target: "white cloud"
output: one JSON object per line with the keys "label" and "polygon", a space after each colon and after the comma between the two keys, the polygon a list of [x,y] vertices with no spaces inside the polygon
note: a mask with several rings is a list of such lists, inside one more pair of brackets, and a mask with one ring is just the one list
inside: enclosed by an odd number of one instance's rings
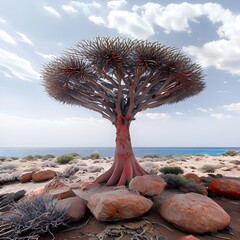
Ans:
{"label": "white cloud", "polygon": [[213,110],[213,109],[209,107],[208,108],[204,108],[200,107],[196,109],[202,112],[208,112]]}
{"label": "white cloud", "polygon": [[67,12],[70,13],[76,13],[79,11],[73,7],[69,5],[62,5],[62,9]]}
{"label": "white cloud", "polygon": [[107,4],[108,7],[112,9],[118,9],[122,7],[127,4],[127,1],[125,0],[112,0],[114,1],[109,1]]}
{"label": "white cloud", "polygon": [[0,17],[0,23],[6,24],[7,23],[4,19]]}
{"label": "white cloud", "polygon": [[1,29],[0,30],[0,39],[7,43],[12,45],[16,45],[17,44],[13,37],[5,31]]}
{"label": "white cloud", "polygon": [[21,41],[23,41],[23,42],[32,46],[33,46],[33,44],[31,40],[24,34],[20,32],[17,32],[17,34],[21,37]]}
{"label": "white cloud", "polygon": [[176,115],[185,115],[181,112],[175,112]]}
{"label": "white cloud", "polygon": [[53,54],[44,54],[37,51],[35,51],[36,54],[42,57],[47,60],[49,60],[55,57]]}
{"label": "white cloud", "polygon": [[5,77],[10,78],[11,78],[11,75],[5,71],[1,70],[0,71]]}
{"label": "white cloud", "polygon": [[50,6],[44,6],[44,9],[53,15],[59,18],[61,17],[59,13],[53,8]]}
{"label": "white cloud", "polygon": [[111,10],[108,16],[108,27],[112,29],[116,29],[120,34],[125,34],[136,38],[145,39],[154,34],[154,31],[151,25],[142,18],[136,13],[134,12],[123,11]]}
{"label": "white cloud", "polygon": [[240,102],[238,103],[234,103],[227,105],[223,105],[223,108],[229,111],[240,111]]}
{"label": "white cloud", "polygon": [[98,25],[104,25],[105,23],[104,19],[100,16],[95,16],[91,15],[90,17],[89,15],[89,20],[93,22]]}
{"label": "white cloud", "polygon": [[64,118],[64,121],[69,122],[75,123],[88,124],[96,124],[108,122],[107,120],[99,118],[89,117],[72,117],[70,118]]}
{"label": "white cloud", "polygon": [[232,116],[227,114],[219,113],[213,113],[215,114],[210,114],[211,117],[218,119],[227,119],[232,118]]}
{"label": "white cloud", "polygon": [[98,10],[102,7],[101,4],[98,3],[93,1],[94,2],[88,3],[87,3],[76,1],[71,1],[69,5],[75,8],[77,8],[81,11],[86,15],[91,15],[93,11],[97,9]]}
{"label": "white cloud", "polygon": [[166,113],[139,113],[135,116],[142,118],[146,118],[152,120],[162,120],[169,119],[170,117],[170,115]]}
{"label": "white cloud", "polygon": [[11,72],[11,74],[23,80],[38,79],[39,79],[39,75],[33,68],[30,62],[27,60],[19,56],[12,52],[9,52],[3,49],[0,49],[0,66],[1,66],[7,69]]}

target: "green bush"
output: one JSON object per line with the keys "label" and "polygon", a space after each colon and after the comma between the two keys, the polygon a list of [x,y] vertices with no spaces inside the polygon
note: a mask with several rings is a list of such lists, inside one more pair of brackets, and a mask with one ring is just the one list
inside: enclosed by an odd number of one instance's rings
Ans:
{"label": "green bush", "polygon": [[98,152],[94,152],[90,154],[89,157],[91,159],[99,159],[100,158],[100,154]]}
{"label": "green bush", "polygon": [[40,159],[44,156],[37,154],[33,156],[35,157],[33,158],[38,159]]}
{"label": "green bush", "polygon": [[143,158],[158,158],[161,156],[158,154],[149,154],[151,153],[143,155],[142,159]]}
{"label": "green bush", "polygon": [[159,171],[165,174],[176,174],[174,175],[182,174],[184,172],[182,168],[178,166],[168,166],[164,167],[160,168],[160,169]]}
{"label": "green bush", "polygon": [[238,155],[238,152],[234,150],[228,150],[224,153],[222,154],[225,156],[234,156]]}
{"label": "green bush", "polygon": [[171,189],[179,188],[181,186],[187,182],[190,182],[190,180],[187,180],[184,176],[180,175],[172,174],[164,174],[160,176],[165,180],[165,181],[167,184],[166,188]]}
{"label": "green bush", "polygon": [[63,154],[59,156],[56,158],[56,163],[61,164],[66,164],[70,162],[70,161],[74,159],[74,158],[75,157],[70,154]]}
{"label": "green bush", "polygon": [[43,161],[44,160],[48,160],[50,158],[55,158],[55,155],[51,154],[49,154],[42,156]]}
{"label": "green bush", "polygon": [[71,153],[69,154],[75,157],[80,157],[80,154],[76,153]]}
{"label": "green bush", "polygon": [[31,155],[26,155],[28,156],[23,157],[24,159],[29,160],[31,160],[35,158]]}
{"label": "green bush", "polygon": [[20,158],[18,157],[14,157],[14,156],[10,158],[13,160],[18,160]]}

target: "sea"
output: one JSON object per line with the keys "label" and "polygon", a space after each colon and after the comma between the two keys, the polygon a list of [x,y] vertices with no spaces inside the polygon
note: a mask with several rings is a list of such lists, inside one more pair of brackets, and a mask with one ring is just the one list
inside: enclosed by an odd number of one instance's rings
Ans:
{"label": "sea", "polygon": [[[115,147],[0,147],[0,157],[23,157],[29,155],[41,155],[52,154],[58,156],[62,154],[73,153],[77,153],[84,157],[89,155],[94,152],[98,152],[101,157],[110,157],[114,155]],[[183,154],[189,154],[193,155],[200,154],[216,155],[221,154],[227,151],[227,150],[231,150],[240,151],[240,147],[134,147],[133,150],[136,157],[140,157],[146,154],[172,155]]]}

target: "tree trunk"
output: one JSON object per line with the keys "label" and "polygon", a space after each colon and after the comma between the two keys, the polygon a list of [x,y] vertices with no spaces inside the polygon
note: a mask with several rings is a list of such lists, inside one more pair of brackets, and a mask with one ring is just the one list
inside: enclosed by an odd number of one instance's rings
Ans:
{"label": "tree trunk", "polygon": [[95,182],[102,183],[107,181],[107,185],[114,185],[118,182],[118,186],[128,184],[133,177],[147,174],[144,169],[140,166],[135,157],[133,151],[131,143],[130,135],[129,130],[130,122],[123,119],[122,115],[118,115],[115,127],[116,127],[116,147],[115,151],[114,162],[111,168],[103,174],[96,179]]}

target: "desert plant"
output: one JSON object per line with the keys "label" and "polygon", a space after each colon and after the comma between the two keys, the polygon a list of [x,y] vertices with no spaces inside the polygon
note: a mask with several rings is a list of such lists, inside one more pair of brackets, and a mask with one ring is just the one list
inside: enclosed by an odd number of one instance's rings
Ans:
{"label": "desert plant", "polygon": [[28,155],[24,157],[23,158],[23,159],[30,160],[34,159],[33,155]]}
{"label": "desert plant", "polygon": [[166,166],[161,168],[158,170],[164,174],[176,174],[174,175],[182,174],[184,172],[182,168],[178,166]]}
{"label": "desert plant", "polygon": [[163,174],[160,176],[164,179],[167,184],[166,188],[171,189],[178,188],[183,185],[187,182],[189,182],[191,181],[185,178],[185,177],[181,175],[171,174]]}
{"label": "desert plant", "polygon": [[71,155],[75,157],[80,157],[80,154],[74,152],[72,153],[68,153]]}
{"label": "desert plant", "polygon": [[62,225],[64,225],[66,221],[66,207],[62,208],[56,208],[57,200],[52,197],[48,195],[41,194],[34,197],[29,197],[13,205],[13,207],[10,211],[3,214],[0,219],[1,224],[0,231],[0,239],[4,240],[11,239],[39,239],[40,236],[45,233],[51,233],[51,231],[56,229]]}
{"label": "desert plant", "polygon": [[199,65],[192,63],[192,60],[175,48],[165,46],[158,42],[150,42],[142,40],[137,40],[118,38],[98,37],[92,41],[80,41],[75,49],[69,50],[59,57],[53,59],[50,63],[45,65],[42,77],[44,86],[49,95],[61,102],[69,104],[79,105],[98,112],[105,118],[109,120],[116,128],[116,145],[114,162],[111,168],[96,179],[98,183],[105,182],[109,185],[123,185],[129,182],[134,176],[146,174],[135,158],[132,147],[130,135],[130,124],[135,118],[136,114],[144,110],[161,106],[165,104],[176,103],[201,92],[204,88],[203,76],[201,68]]}
{"label": "desert plant", "polygon": [[6,164],[8,165],[1,166],[0,169],[0,173],[8,173],[13,171],[13,169],[14,171],[17,166],[14,164]]}
{"label": "desert plant", "polygon": [[5,161],[7,158],[4,156],[0,156],[0,161]]}
{"label": "desert plant", "polygon": [[44,160],[48,160],[50,158],[55,158],[55,155],[51,154],[47,154],[43,156],[42,159]]}
{"label": "desert plant", "polygon": [[11,173],[1,173],[0,176],[0,185],[10,182],[12,182],[17,181],[19,176],[20,176],[21,172],[17,171],[15,171]]}
{"label": "desert plant", "polygon": [[225,156],[234,156],[238,155],[238,152],[234,150],[228,150],[224,153],[222,154]]}
{"label": "desert plant", "polygon": [[74,159],[74,156],[73,156],[69,154],[63,154],[61,155],[56,158],[56,163],[61,164],[66,164],[70,162],[70,161]]}
{"label": "desert plant", "polygon": [[215,171],[216,170],[224,166],[221,164],[206,164],[201,167],[201,171],[204,173],[214,173]]}
{"label": "desert plant", "polygon": [[93,159],[99,159],[100,158],[100,154],[98,152],[95,152],[91,153],[88,157],[88,158]]}
{"label": "desert plant", "polygon": [[10,158],[13,160],[18,160],[19,158],[20,157],[16,157],[14,156]]}
{"label": "desert plant", "polygon": [[167,158],[171,158],[174,157],[170,154],[167,154],[163,156]]}
{"label": "desert plant", "polygon": [[43,155],[37,154],[33,156],[35,159],[42,159]]}
{"label": "desert plant", "polygon": [[148,153],[150,154],[145,154],[141,157],[144,158],[160,158],[160,155],[158,154],[152,154]]}

